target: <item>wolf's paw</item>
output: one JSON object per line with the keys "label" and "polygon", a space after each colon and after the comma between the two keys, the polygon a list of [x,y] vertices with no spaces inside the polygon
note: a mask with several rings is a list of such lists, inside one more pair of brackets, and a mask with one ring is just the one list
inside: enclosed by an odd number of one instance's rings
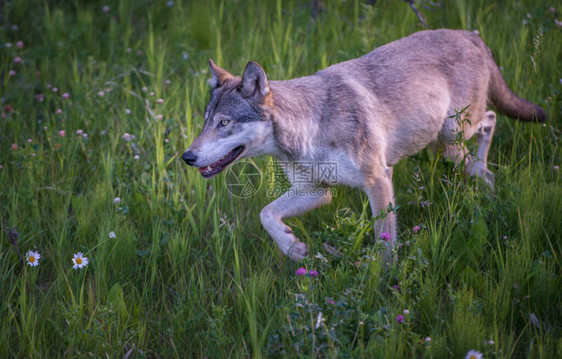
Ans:
{"label": "wolf's paw", "polygon": [[307,246],[305,243],[299,242],[298,241],[293,244],[289,250],[288,255],[290,259],[297,262],[301,261],[306,257],[307,253]]}
{"label": "wolf's paw", "polygon": [[484,181],[490,188],[493,193],[494,190],[495,178],[493,173],[489,170],[487,169],[485,174],[484,175]]}

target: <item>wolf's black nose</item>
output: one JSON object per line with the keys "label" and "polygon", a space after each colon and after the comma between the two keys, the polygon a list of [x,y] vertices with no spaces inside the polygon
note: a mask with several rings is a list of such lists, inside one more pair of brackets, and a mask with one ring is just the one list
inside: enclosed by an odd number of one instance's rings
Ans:
{"label": "wolf's black nose", "polygon": [[187,164],[191,166],[193,165],[197,158],[195,154],[194,153],[190,151],[186,151],[183,155],[182,158],[186,163]]}

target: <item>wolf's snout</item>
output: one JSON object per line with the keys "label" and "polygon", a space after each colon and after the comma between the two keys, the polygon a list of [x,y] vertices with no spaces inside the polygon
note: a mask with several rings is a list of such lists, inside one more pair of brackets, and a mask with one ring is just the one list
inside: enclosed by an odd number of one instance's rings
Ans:
{"label": "wolf's snout", "polygon": [[197,157],[193,152],[188,150],[183,154],[182,158],[186,163],[188,165],[193,166],[193,165],[197,159]]}

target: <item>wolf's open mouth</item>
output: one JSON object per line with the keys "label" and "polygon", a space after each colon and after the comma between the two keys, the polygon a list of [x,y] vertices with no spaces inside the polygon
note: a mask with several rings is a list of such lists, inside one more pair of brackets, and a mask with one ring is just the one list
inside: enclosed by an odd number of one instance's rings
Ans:
{"label": "wolf's open mouth", "polygon": [[237,159],[244,150],[245,146],[238,146],[231,151],[216,162],[204,167],[199,168],[201,175],[205,178],[211,178],[215,176],[221,172],[233,162]]}

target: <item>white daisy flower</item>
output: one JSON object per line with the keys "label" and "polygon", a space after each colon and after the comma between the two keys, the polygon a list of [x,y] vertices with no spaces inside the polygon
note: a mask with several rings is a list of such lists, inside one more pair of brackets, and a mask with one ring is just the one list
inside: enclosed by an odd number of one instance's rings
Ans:
{"label": "white daisy flower", "polygon": [[483,354],[475,350],[471,350],[466,354],[465,359],[484,359]]}
{"label": "white daisy flower", "polygon": [[84,257],[82,252],[79,252],[75,254],[72,260],[74,264],[73,268],[76,269],[80,269],[84,267],[89,263],[89,259],[86,257]]}
{"label": "white daisy flower", "polygon": [[116,198],[115,197],[113,201],[114,203],[115,204],[120,204],[122,200],[120,199],[122,198],[117,197]]}
{"label": "white daisy flower", "polygon": [[40,253],[32,251],[28,251],[26,254],[27,264],[31,266],[36,266],[39,264],[39,260],[41,257]]}
{"label": "white daisy flower", "polygon": [[112,230],[109,234],[109,238],[114,238],[112,239],[116,238],[116,233],[113,231]]}

